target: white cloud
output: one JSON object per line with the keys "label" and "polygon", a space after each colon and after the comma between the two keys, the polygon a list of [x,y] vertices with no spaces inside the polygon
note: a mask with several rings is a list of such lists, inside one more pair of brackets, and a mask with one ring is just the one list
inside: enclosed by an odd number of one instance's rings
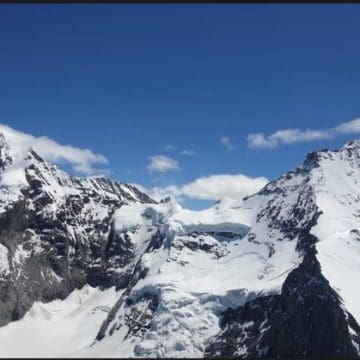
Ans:
{"label": "white cloud", "polygon": [[235,148],[235,147],[232,142],[230,138],[228,137],[222,137],[220,140],[221,142],[225,147],[228,151],[234,150]]}
{"label": "white cloud", "polygon": [[196,152],[191,150],[185,150],[187,149],[180,151],[180,155],[189,156],[195,156],[196,154]]}
{"label": "white cloud", "polygon": [[150,161],[149,165],[147,166],[147,170],[152,173],[155,172],[165,172],[170,171],[179,170],[179,166],[176,160],[173,159],[169,157],[162,155],[155,155],[149,157]]}
{"label": "white cloud", "polygon": [[236,199],[241,199],[244,197],[255,193],[268,183],[269,179],[262,177],[252,178],[242,174],[216,174],[198,178],[191,182],[180,186],[173,185],[165,187],[155,187],[147,191],[154,199],[159,200],[167,196],[175,197],[179,202],[185,197],[193,199],[206,200],[218,200],[225,197]]}
{"label": "white cloud", "polygon": [[342,123],[332,128],[322,130],[320,129],[308,129],[304,130],[296,129],[289,129],[279,130],[267,136],[262,133],[255,133],[247,135],[247,140],[249,148],[274,148],[283,145],[287,145],[302,142],[306,142],[325,139],[331,139],[340,134],[353,134],[360,133],[360,119],[355,119],[351,121]]}
{"label": "white cloud", "polygon": [[18,131],[4,124],[0,124],[0,133],[3,133],[12,150],[19,154],[23,154],[27,149],[31,147],[41,156],[48,161],[57,163],[60,162],[66,162],[70,164],[76,172],[87,174],[92,174],[99,171],[107,173],[108,169],[95,169],[92,167],[96,164],[105,164],[109,162],[104,155],[97,154],[88,149],[83,149],[69,145],[62,145],[47,137],[46,136],[38,137]]}
{"label": "white cloud", "polygon": [[181,187],[181,192],[188,197],[197,199],[210,200],[218,200],[219,198],[226,197],[237,199],[241,199],[246,196],[254,193],[261,189],[269,180],[264,177],[252,178],[242,174],[237,174],[233,175],[229,174],[218,174],[205,177],[201,177]]}

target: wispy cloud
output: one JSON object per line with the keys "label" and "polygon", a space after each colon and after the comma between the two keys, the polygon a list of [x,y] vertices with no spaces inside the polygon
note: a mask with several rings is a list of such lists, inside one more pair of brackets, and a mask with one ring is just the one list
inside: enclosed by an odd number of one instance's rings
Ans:
{"label": "wispy cloud", "polygon": [[147,169],[150,173],[159,172],[166,172],[170,171],[179,170],[180,168],[176,160],[172,159],[172,158],[162,155],[155,155],[149,157],[150,162],[147,167]]}
{"label": "wispy cloud", "polygon": [[216,174],[198,178],[191,182],[180,186],[174,185],[163,187],[155,187],[147,191],[149,195],[158,200],[159,200],[167,196],[175,197],[179,202],[185,197],[193,199],[206,200],[218,200],[225,197],[236,199],[241,199],[244,197],[255,193],[265,186],[269,180],[267,178],[263,177],[252,178],[242,174]]}
{"label": "wispy cloud", "polygon": [[236,150],[234,149],[236,148],[229,137],[222,137],[220,140],[221,142],[228,151]]}
{"label": "wispy cloud", "polygon": [[187,149],[180,151],[180,155],[187,156],[195,156],[196,154],[196,152],[192,150],[185,150]]}
{"label": "wispy cloud", "polygon": [[304,130],[296,129],[287,129],[285,130],[279,130],[270,135],[266,136],[262,133],[257,133],[248,135],[247,139],[249,147],[254,148],[274,148],[280,145],[285,145],[292,144],[300,142],[305,142],[323,139],[329,139],[333,137],[333,134],[327,130],[314,130],[308,129]]}
{"label": "wispy cloud", "polygon": [[173,151],[177,149],[177,146],[170,144],[167,145],[163,148],[167,151]]}
{"label": "wispy cloud", "polygon": [[264,133],[255,133],[247,135],[247,140],[249,148],[266,148],[271,149],[283,145],[288,145],[296,143],[327,139],[331,139],[341,134],[353,134],[360,133],[360,119],[355,119],[351,121],[342,123],[332,128],[326,129],[307,129],[303,130],[299,129],[289,129],[279,130],[269,135],[265,135]]}
{"label": "wispy cloud", "polygon": [[185,156],[195,156],[196,154],[196,152],[192,150],[188,149],[184,149],[180,150],[182,148],[172,144],[166,144],[168,145],[164,146],[164,150],[170,152],[175,153],[175,152],[180,155]]}
{"label": "wispy cloud", "polygon": [[69,145],[63,145],[45,136],[38,137],[18,131],[4,124],[0,124],[0,133],[4,134],[5,137],[12,149],[21,155],[29,148],[31,147],[42,156],[45,160],[56,163],[65,162],[71,165],[75,171],[83,174],[90,175],[96,173],[108,173],[109,169],[95,169],[93,165],[100,164],[107,164],[108,161],[104,155],[95,153],[88,149],[83,149]]}

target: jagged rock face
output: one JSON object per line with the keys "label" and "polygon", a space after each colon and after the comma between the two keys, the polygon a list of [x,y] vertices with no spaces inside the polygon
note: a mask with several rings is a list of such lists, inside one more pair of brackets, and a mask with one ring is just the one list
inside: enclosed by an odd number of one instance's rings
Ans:
{"label": "jagged rock face", "polygon": [[[119,242],[112,230],[112,215],[116,209],[125,204],[146,202],[153,203],[154,201],[134,187],[102,178],[77,179],[66,174],[57,167],[46,162],[33,150],[29,150],[25,156],[23,171],[23,182],[19,184],[0,188],[1,207],[0,218],[0,244],[6,265],[0,275],[0,326],[22,317],[35,301],[47,302],[57,298],[64,299],[73,290],[88,284],[92,286],[108,287],[112,286],[125,287],[129,279],[116,272],[118,268],[122,268],[131,255],[131,248]],[[4,174],[13,161],[8,151],[4,137],[0,146],[1,168]]]}

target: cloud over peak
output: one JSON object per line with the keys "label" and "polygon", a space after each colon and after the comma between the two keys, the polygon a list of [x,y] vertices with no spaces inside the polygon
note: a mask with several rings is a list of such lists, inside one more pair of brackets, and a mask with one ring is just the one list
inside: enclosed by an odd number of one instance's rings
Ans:
{"label": "cloud over peak", "polygon": [[96,170],[93,166],[96,164],[107,164],[108,162],[107,158],[101,154],[97,154],[88,149],[83,149],[69,145],[63,145],[45,136],[38,137],[18,131],[4,124],[0,124],[0,132],[4,135],[10,146],[13,150],[20,154],[24,152],[31,147],[46,160],[54,163],[65,162],[71,165],[76,172],[88,175],[101,171],[107,172],[107,169]]}

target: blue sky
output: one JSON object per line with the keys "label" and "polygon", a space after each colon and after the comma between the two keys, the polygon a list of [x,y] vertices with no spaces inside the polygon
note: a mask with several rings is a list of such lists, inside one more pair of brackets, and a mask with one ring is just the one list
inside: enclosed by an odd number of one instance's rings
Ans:
{"label": "blue sky", "polygon": [[[20,131],[37,136],[45,135],[59,143],[88,149],[107,158],[109,164],[98,164],[111,170],[110,176],[115,179],[141,184],[147,188],[188,184],[201,177],[217,174],[242,174],[252,177],[264,176],[271,180],[302,162],[307,151],[326,147],[335,148],[358,136],[359,131],[331,131],[315,140],[294,141],[291,145],[276,141],[270,146],[250,147],[247,138],[249,134],[262,133],[266,136],[281,129],[333,129],[360,116],[360,48],[359,44],[360,6],[354,5],[207,4],[133,4],[42,5],[2,4],[0,8],[0,122]],[[149,171],[150,156],[165,156],[177,162],[177,169],[161,172]],[[198,199],[186,198],[185,205],[195,207],[202,206]],[[181,155],[182,150],[193,151],[195,155]]]}

